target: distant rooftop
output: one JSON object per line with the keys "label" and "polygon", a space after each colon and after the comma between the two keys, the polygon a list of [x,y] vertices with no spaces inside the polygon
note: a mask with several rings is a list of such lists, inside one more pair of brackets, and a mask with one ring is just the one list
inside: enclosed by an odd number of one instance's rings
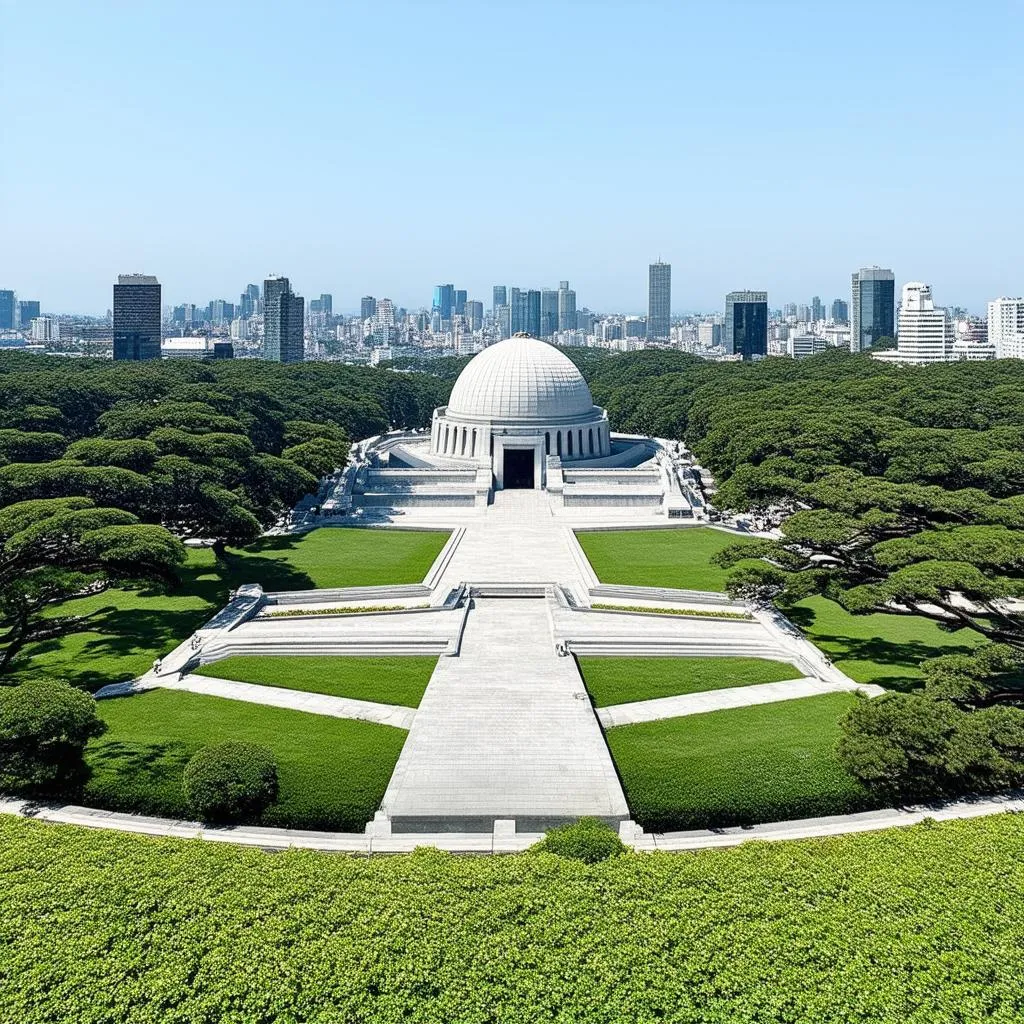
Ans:
{"label": "distant rooftop", "polygon": [[159,283],[156,277],[151,275],[137,274],[123,274],[118,276],[118,285],[155,285]]}

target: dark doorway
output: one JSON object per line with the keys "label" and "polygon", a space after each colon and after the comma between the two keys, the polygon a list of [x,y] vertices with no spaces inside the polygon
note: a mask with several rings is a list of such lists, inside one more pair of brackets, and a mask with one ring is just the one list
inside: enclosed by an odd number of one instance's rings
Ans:
{"label": "dark doorway", "polygon": [[534,449],[515,449],[505,448],[503,458],[503,488],[508,489],[534,489]]}

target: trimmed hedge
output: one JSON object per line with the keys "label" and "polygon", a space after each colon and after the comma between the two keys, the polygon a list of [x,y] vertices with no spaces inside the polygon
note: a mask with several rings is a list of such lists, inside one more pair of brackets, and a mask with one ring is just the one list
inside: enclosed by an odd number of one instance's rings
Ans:
{"label": "trimmed hedge", "polygon": [[1020,953],[1024,943],[1024,830],[1020,816],[1003,816],[801,842],[759,843],[692,854],[623,855],[592,866],[544,854],[463,859],[431,851],[365,860],[296,850],[274,854],[212,842],[153,839],[0,817],[0,1020],[28,1024],[183,1024],[453,1022],[461,1024],[615,1024],[662,1021],[678,1024],[1018,1024],[1024,1014]]}
{"label": "trimmed hedge", "polygon": [[571,823],[551,829],[540,843],[532,849],[591,864],[601,862],[613,856],[625,853],[627,849],[615,831],[599,818],[585,817]]}
{"label": "trimmed hedge", "polygon": [[60,787],[73,785],[80,782],[85,774],[83,751],[89,740],[102,735],[106,727],[97,714],[96,701],[91,696],[57,680],[37,678],[12,686],[0,686],[0,791],[30,794],[42,794]]}
{"label": "trimmed hedge", "polygon": [[183,793],[190,808],[201,820],[217,822],[232,822],[257,816],[277,799],[278,791],[277,765],[271,749],[257,744],[230,741],[216,745],[204,747],[191,758],[185,767],[182,780]]}

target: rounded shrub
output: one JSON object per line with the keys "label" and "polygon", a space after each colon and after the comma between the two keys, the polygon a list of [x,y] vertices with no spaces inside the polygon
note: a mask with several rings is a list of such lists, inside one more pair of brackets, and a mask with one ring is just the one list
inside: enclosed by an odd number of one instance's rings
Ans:
{"label": "rounded shrub", "polygon": [[549,831],[545,838],[533,848],[590,864],[599,862],[627,851],[627,847],[623,844],[616,831],[599,819],[591,817],[584,817],[572,823],[557,827]]}
{"label": "rounded shrub", "polygon": [[97,714],[96,700],[90,695],[59,680],[40,678],[10,686],[0,685],[0,790],[28,795],[40,795],[65,788],[80,782],[86,774],[83,752],[89,740],[102,734],[107,727]]}
{"label": "rounded shrub", "polygon": [[217,822],[233,822],[256,817],[278,797],[277,765],[272,752],[261,745],[239,742],[226,742],[201,748],[188,762],[183,773],[183,792],[191,811],[202,820]]}

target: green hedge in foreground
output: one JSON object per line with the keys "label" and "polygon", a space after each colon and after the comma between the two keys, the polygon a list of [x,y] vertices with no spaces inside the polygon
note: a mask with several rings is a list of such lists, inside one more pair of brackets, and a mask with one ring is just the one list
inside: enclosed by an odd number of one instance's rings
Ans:
{"label": "green hedge in foreground", "polygon": [[537,852],[515,857],[461,858],[432,852],[366,861],[306,852],[271,854],[218,845],[89,831],[0,816],[0,1020],[36,1024],[231,1022],[350,1024],[397,1021],[522,1024],[549,1021],[607,1024],[659,1021],[728,1024],[743,1022],[1014,1024],[1024,1016],[1020,950],[1024,944],[1024,830],[1020,817],[1007,816],[800,843],[755,843],[733,850],[686,854],[623,855],[592,866]]}

